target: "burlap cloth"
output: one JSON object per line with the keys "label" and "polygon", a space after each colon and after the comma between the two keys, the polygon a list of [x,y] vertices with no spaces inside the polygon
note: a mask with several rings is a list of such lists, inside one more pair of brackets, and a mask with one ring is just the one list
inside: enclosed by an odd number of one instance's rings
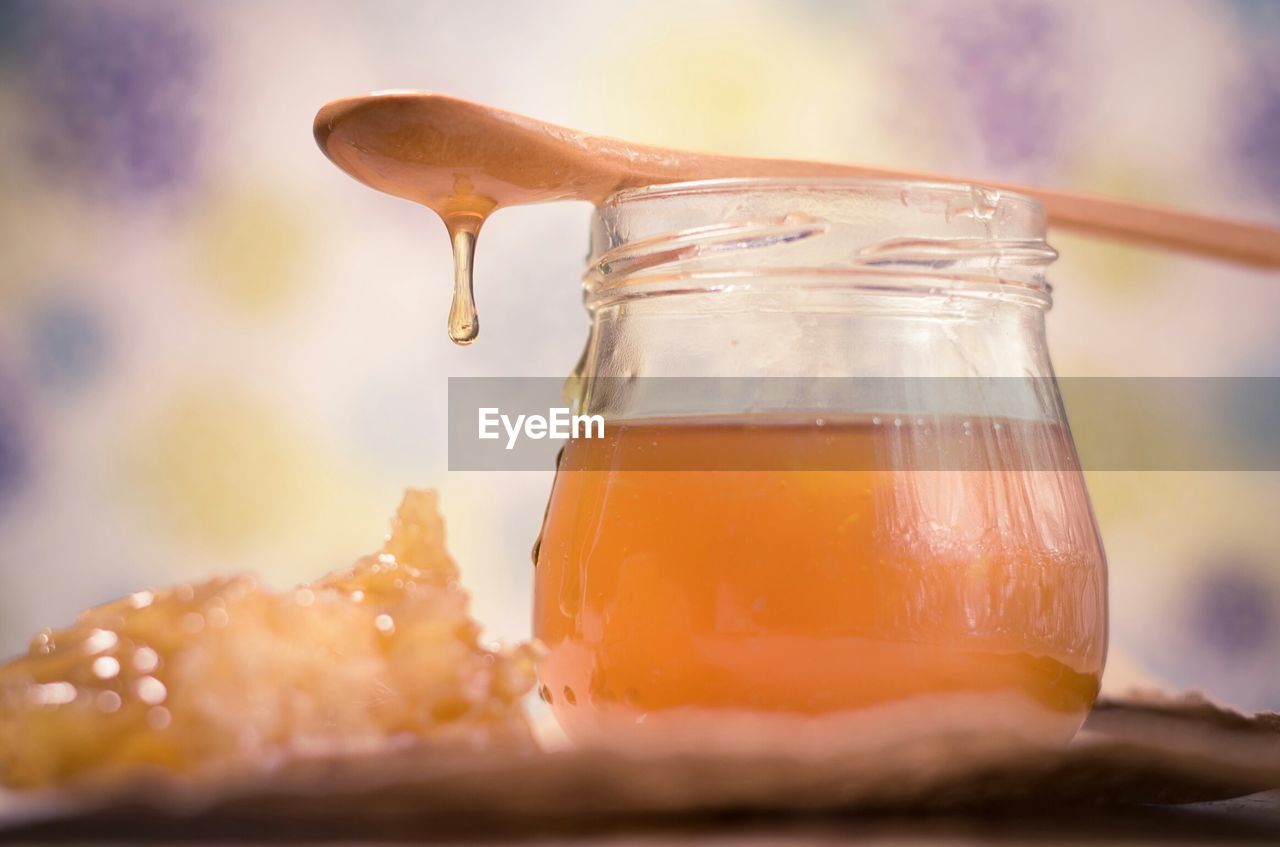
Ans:
{"label": "burlap cloth", "polygon": [[[95,791],[0,794],[0,839],[111,840],[122,838],[388,839],[525,838],[607,832],[668,832],[761,821],[979,819],[1041,821],[1034,830],[1093,832],[1104,821],[1148,820],[1153,810],[1280,789],[1280,714],[1241,715],[1194,695],[1175,698],[1149,695],[1100,702],[1077,739],[1062,752],[1036,751],[994,739],[940,738],[825,759],[690,757],[636,759],[589,751],[504,755],[397,754],[308,761],[254,777],[197,786],[154,777]],[[1280,844],[1280,800],[1179,808],[1226,810],[1230,813],[1162,818],[1163,835],[1218,833]]]}

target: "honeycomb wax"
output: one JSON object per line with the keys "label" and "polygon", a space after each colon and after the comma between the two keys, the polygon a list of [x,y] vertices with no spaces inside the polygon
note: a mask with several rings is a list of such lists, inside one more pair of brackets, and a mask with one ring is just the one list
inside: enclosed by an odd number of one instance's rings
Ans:
{"label": "honeycomb wax", "polygon": [[250,576],[219,576],[204,582],[136,594],[83,612],[70,628],[37,633],[27,653],[0,668],[0,785],[32,787],[105,777],[146,766],[202,775],[268,767],[295,756],[384,749],[417,743],[470,749],[533,743],[520,699],[534,684],[535,647],[525,644],[500,653],[483,647],[454,563],[444,548],[444,529],[433,492],[408,491],[381,551],[358,560],[351,568],[283,593],[270,592]]}

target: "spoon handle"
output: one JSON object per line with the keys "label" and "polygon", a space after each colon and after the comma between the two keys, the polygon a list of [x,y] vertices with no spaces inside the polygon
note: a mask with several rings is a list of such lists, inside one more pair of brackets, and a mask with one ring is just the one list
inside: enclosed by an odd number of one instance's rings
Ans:
{"label": "spoon handle", "polygon": [[1221,218],[1129,201],[1040,188],[1027,189],[1023,192],[1036,197],[1045,205],[1049,225],[1093,235],[1107,236],[1141,245],[1153,246],[1232,261],[1257,267],[1280,269],[1280,228]]}
{"label": "spoon handle", "polygon": [[1043,187],[963,178],[952,175],[897,170],[860,166],[763,159],[750,160],[725,158],[717,165],[733,176],[734,167],[746,173],[779,176],[810,176],[816,174],[884,179],[972,183],[1015,192],[1035,198],[1044,205],[1048,227],[1151,247],[1231,261],[1255,267],[1280,269],[1280,226],[1233,220],[1133,201]]}
{"label": "spoon handle", "polygon": [[[975,180],[979,184],[1023,194],[1039,200],[1044,206],[1049,227],[1127,242],[1146,247],[1155,247],[1236,262],[1254,267],[1280,269],[1280,227],[1222,218],[1128,200],[1042,187]],[[953,176],[892,171],[876,171],[885,177],[951,182],[959,181]]]}

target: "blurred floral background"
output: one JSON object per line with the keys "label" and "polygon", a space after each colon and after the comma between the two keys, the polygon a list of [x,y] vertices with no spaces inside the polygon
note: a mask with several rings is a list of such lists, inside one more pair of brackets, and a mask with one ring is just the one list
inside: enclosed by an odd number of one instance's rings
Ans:
{"label": "blurred floral background", "polygon": [[[476,272],[485,333],[465,351],[445,338],[450,250],[431,213],[361,187],[326,162],[309,136],[313,112],[330,98],[395,86],[439,90],[609,135],[729,152],[833,159],[1059,185],[1280,223],[1280,2],[1161,0],[910,2],[301,2],[0,2],[0,654],[17,652],[40,626],[68,623],[78,610],[141,586],[187,580],[224,569],[259,571],[278,586],[313,577],[375,546],[405,485],[440,487],[454,551],[494,639],[528,634],[531,547],[551,474],[448,473],[444,427],[447,375],[566,375],[586,332],[577,289],[590,209],[569,204],[504,211],[487,226]],[[1106,686],[1195,687],[1243,708],[1280,707],[1280,473],[1093,473],[1090,481],[1112,564],[1112,649]],[[1058,236],[1051,346],[1061,375],[1280,376],[1280,279],[1278,275]]]}

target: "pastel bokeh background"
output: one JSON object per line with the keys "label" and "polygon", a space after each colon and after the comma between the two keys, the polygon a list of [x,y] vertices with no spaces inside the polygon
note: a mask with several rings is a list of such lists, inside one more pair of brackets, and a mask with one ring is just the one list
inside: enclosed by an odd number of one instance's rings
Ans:
{"label": "pastel bokeh background", "polygon": [[[551,474],[448,473],[443,408],[447,375],[565,375],[576,359],[586,328],[577,288],[590,209],[565,204],[502,212],[485,229],[477,269],[483,336],[465,351],[445,338],[450,251],[431,213],[358,186],[323,159],[309,136],[313,112],[330,98],[388,87],[432,88],[610,135],[732,152],[832,159],[1056,184],[1280,223],[1280,2],[1166,0],[914,2],[293,2],[0,2],[0,653],[16,653],[39,627],[68,622],[78,610],[144,585],[187,580],[224,569],[259,571],[278,586],[313,577],[375,546],[405,485],[440,487],[454,549],[480,616],[496,639],[529,632],[530,554]],[[1144,684],[1199,688],[1241,707],[1280,709],[1280,473],[1095,473],[1090,480],[1112,565],[1112,649],[1107,688]],[[1280,376],[1279,275],[1058,236],[1051,346],[1061,375]]]}

